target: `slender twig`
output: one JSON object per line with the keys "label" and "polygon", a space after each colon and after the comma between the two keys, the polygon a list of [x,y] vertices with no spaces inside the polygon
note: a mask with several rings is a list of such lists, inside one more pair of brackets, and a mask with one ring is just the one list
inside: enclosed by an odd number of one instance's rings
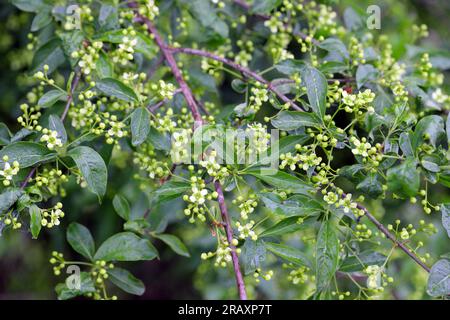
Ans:
{"label": "slender twig", "polygon": [[[398,238],[394,235],[381,223],[369,212],[367,208],[366,208],[360,204],[357,204],[357,208],[364,211],[364,214],[377,228],[379,230],[390,240],[394,243],[396,247],[398,247],[403,251],[427,272],[430,272],[430,268],[413,252],[403,243],[397,239]],[[341,198],[345,198],[348,194],[343,193]]]}
{"label": "slender twig", "polygon": [[[138,13],[136,13],[136,21],[137,21],[147,26],[148,32],[152,34],[174,76],[179,85],[194,118],[196,124],[193,127],[201,126],[203,123],[198,107],[193,94],[184,79],[178,67],[171,50],[166,45],[159,33],[151,21]],[[218,202],[222,217],[222,219],[226,224],[225,229],[228,243],[231,250],[232,259],[234,272],[238,289],[240,300],[246,300],[247,298],[245,286],[236,249],[232,244],[233,236],[233,232],[231,228],[230,219],[223,194],[222,187],[219,181],[215,181],[215,188],[218,195]],[[132,8],[137,9],[138,5],[134,2],[127,4]]]}
{"label": "slender twig", "polygon": [[[201,115],[192,93],[183,77],[181,72],[171,51],[167,47],[164,41],[159,33],[151,21],[142,15],[136,12],[136,21],[144,24],[147,28],[149,33],[153,35],[155,41],[160,48],[161,51],[164,56],[166,61],[179,85],[194,118],[195,123],[194,127],[202,126],[201,125],[203,122]],[[137,3],[130,3],[129,6],[133,8],[137,8]]]}
{"label": "slender twig", "polygon": [[[72,81],[69,94],[68,95],[66,104],[63,112],[60,118],[63,123],[64,121],[67,116],[71,104],[73,100],[73,95],[76,88],[77,87],[80,80],[81,76],[78,72]],[[37,167],[34,167],[28,174],[22,183],[21,182],[20,189],[23,189],[22,190],[27,186],[29,182],[37,171]]]}
{"label": "slender twig", "polygon": [[[215,182],[215,188],[218,195],[218,201],[222,216],[222,219],[225,224],[225,228],[228,245],[230,246],[234,270],[240,270],[239,262],[239,258],[238,258],[235,246],[232,243],[233,237],[233,233],[231,225],[231,221],[228,214],[223,192],[220,182],[217,179]],[[241,300],[247,300],[247,295],[246,293],[244,280],[241,272],[235,272],[235,276],[237,285],[238,286],[239,296]]]}
{"label": "slender twig", "polygon": [[172,52],[177,53],[183,53],[187,54],[200,56],[204,57],[221,62],[225,64],[263,84],[267,86],[267,89],[271,91],[280,98],[283,102],[287,103],[295,109],[299,111],[304,111],[303,109],[281,92],[270,82],[265,79],[257,73],[245,67],[226,58],[220,56],[213,53],[202,50],[190,48],[179,48],[171,47],[167,48]]}
{"label": "slender twig", "polygon": [[64,121],[70,108],[70,106],[73,100],[73,94],[75,90],[78,85],[79,81],[81,77],[80,73],[77,73],[74,78],[71,85],[70,92],[67,99],[67,102],[64,109],[63,113],[60,118],[63,123]]}

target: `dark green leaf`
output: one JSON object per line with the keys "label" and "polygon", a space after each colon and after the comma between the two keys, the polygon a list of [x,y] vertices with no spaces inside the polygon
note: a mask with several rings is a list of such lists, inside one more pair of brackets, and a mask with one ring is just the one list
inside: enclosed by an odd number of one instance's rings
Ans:
{"label": "dark green leaf", "polygon": [[441,296],[450,295],[450,261],[445,259],[441,259],[434,264],[431,269],[430,274],[428,279],[427,292],[430,296],[435,297]]}
{"label": "dark green leaf", "polygon": [[31,66],[31,73],[34,73],[38,71],[42,71],[44,65],[49,65],[48,73],[51,74],[55,70],[62,64],[64,63],[65,59],[64,53],[61,45],[61,41],[58,39],[53,39],[38,49],[35,54]]}
{"label": "dark green leaf", "polygon": [[108,269],[109,278],[108,279],[114,284],[121,289],[128,293],[136,295],[142,295],[145,291],[145,287],[141,280],[138,279],[134,276],[128,271],[124,269],[116,267],[112,269]]}
{"label": "dark green leaf", "polygon": [[371,198],[376,199],[382,194],[383,194],[382,181],[380,176],[376,173],[370,173],[355,187],[364,194],[368,194]]}
{"label": "dark green leaf", "polygon": [[331,53],[336,53],[344,60],[348,60],[349,56],[349,54],[346,47],[342,42],[342,41],[336,38],[327,38],[319,44],[319,47],[330,52]]}
{"label": "dark green leaf", "polygon": [[113,71],[113,66],[111,62],[106,54],[100,51],[99,58],[96,63],[96,70],[98,75],[100,79],[109,78],[113,77],[114,72]]}
{"label": "dark green leaf", "polygon": [[189,257],[190,257],[189,251],[188,250],[182,241],[177,237],[173,235],[165,234],[157,234],[153,236],[161,240],[165,243],[176,253],[182,256]]}
{"label": "dark green leaf", "polygon": [[99,80],[96,84],[97,89],[107,96],[117,98],[127,102],[137,102],[138,98],[135,92],[130,88],[121,82],[115,79],[111,78],[106,78]]}
{"label": "dark green leaf", "polygon": [[125,220],[129,220],[130,216],[130,206],[127,200],[127,199],[122,196],[117,194],[114,198],[113,201],[113,206],[117,214]]}
{"label": "dark green leaf", "polygon": [[83,146],[79,146],[69,151],[68,154],[75,162],[77,166],[80,171],[81,175],[86,182],[89,188],[93,193],[97,194],[99,198],[103,197],[106,191],[107,181],[107,168],[101,156],[95,151],[89,147]]}
{"label": "dark green leaf", "polygon": [[52,18],[49,11],[39,11],[41,12],[37,12],[36,16],[33,19],[32,24],[30,30],[31,32],[35,32],[43,28],[52,22]]}
{"label": "dark green leaf", "polygon": [[30,220],[30,228],[33,239],[37,239],[40,232],[42,226],[41,223],[41,209],[35,205],[31,205],[29,208]]}
{"label": "dark green leaf", "polygon": [[155,201],[159,202],[160,203],[181,197],[185,192],[191,188],[190,184],[186,182],[182,181],[175,181],[171,180],[163,184],[163,186],[156,190],[154,194],[155,194]]}
{"label": "dark green leaf", "polygon": [[324,117],[326,109],[326,98],[328,87],[327,81],[324,75],[320,71],[313,67],[307,65],[303,68],[301,73],[302,79],[302,83],[306,88],[307,92],[308,100],[313,111],[322,119]]}
{"label": "dark green leaf", "polygon": [[298,216],[308,216],[317,214],[323,211],[323,208],[319,202],[314,199],[311,195],[308,196],[304,195],[295,195],[285,200],[281,199],[281,197],[276,194],[268,192],[263,192],[258,195],[263,201],[266,207],[273,211],[275,213],[289,216],[293,215]]}
{"label": "dark green leaf", "polygon": [[52,106],[59,100],[64,97],[68,97],[66,93],[60,90],[51,90],[47,92],[39,99],[38,104],[40,106],[43,108],[47,108]]}
{"label": "dark green leaf", "polygon": [[369,64],[364,64],[366,65],[359,65],[356,74],[356,80],[358,89],[359,89],[369,82],[377,79],[378,75],[378,70],[373,66]]}
{"label": "dark green leaf", "polygon": [[261,266],[261,262],[265,260],[266,256],[266,249],[264,241],[259,239],[256,241],[246,240],[242,248],[242,252],[240,256],[244,270],[244,273],[247,275],[253,272]]}
{"label": "dark green leaf", "polygon": [[7,155],[9,159],[8,162],[13,163],[14,161],[18,161],[21,169],[29,167],[34,165],[38,163],[50,160],[56,156],[56,153],[39,144],[32,142],[25,142],[21,141],[5,146],[0,152],[0,166],[3,167],[4,165],[3,157]]}
{"label": "dark green leaf", "polygon": [[343,272],[352,272],[363,271],[367,266],[372,265],[376,265],[381,266],[386,260],[386,256],[378,252],[374,251],[365,251],[360,253],[356,256],[351,256],[346,258],[341,265],[339,270]]}
{"label": "dark green leaf", "polygon": [[450,238],[450,204],[443,204],[439,207],[441,208],[442,220],[442,224],[448,235]]}
{"label": "dark green leaf", "polygon": [[58,138],[60,138],[62,143],[65,144],[67,141],[67,134],[63,123],[59,117],[55,115],[50,115],[49,118],[49,129],[50,129],[57,132],[58,134]]}
{"label": "dark green leaf", "polygon": [[274,187],[278,189],[287,190],[296,193],[308,195],[315,190],[313,186],[304,181],[294,176],[284,172],[279,171],[275,174],[264,174],[259,171],[261,170],[251,169],[245,172],[245,174],[249,174]]}
{"label": "dark green leaf", "polygon": [[259,1],[255,1],[251,9],[252,14],[253,13],[260,14],[267,14],[269,13],[280,5],[282,1],[280,0],[257,0]]}
{"label": "dark green leaf", "polygon": [[339,241],[335,230],[336,226],[332,222],[332,220],[328,220],[323,222],[318,234],[316,246],[316,283],[317,291],[323,291],[328,287],[331,280],[337,270],[339,258]]}
{"label": "dark green leaf", "polygon": [[312,264],[306,255],[305,255],[299,250],[295,248],[280,244],[272,243],[267,241],[265,244],[267,250],[268,250],[274,254],[285,260],[293,263],[300,266],[305,266],[312,269]]}
{"label": "dark green leaf", "polygon": [[142,107],[135,110],[132,114],[131,118],[131,122],[132,142],[133,146],[137,146],[141,144],[146,140],[148,135],[150,131],[150,117],[149,113],[147,109]]}
{"label": "dark green leaf", "polygon": [[121,232],[107,239],[98,249],[94,257],[94,260],[116,261],[130,261],[151,260],[158,257],[158,253],[149,240],[140,238],[136,235],[130,232]]}
{"label": "dark green leaf", "polygon": [[13,205],[14,205],[24,192],[21,189],[17,188],[11,188],[7,190],[0,194],[0,214],[4,213],[7,210]]}
{"label": "dark green leaf", "polygon": [[419,189],[420,185],[420,172],[416,169],[417,163],[413,158],[409,158],[399,165],[398,165],[387,170],[387,182],[389,190],[401,197],[411,197],[416,195]]}
{"label": "dark green leaf", "polygon": [[303,112],[295,111],[281,111],[276,117],[271,120],[272,125],[276,128],[287,131],[294,130],[303,127],[312,126],[316,127],[321,125],[320,121],[315,114]]}
{"label": "dark green leaf", "polygon": [[[437,115],[431,115],[423,118],[417,123],[412,140],[412,144],[414,151],[419,147],[421,143],[425,142],[429,142],[432,146],[436,146],[441,139],[445,136],[444,122],[442,117]],[[426,140],[425,136],[429,136]]]}
{"label": "dark green leaf", "polygon": [[[261,233],[258,237],[263,237],[276,236],[283,235],[306,229],[312,226],[309,222],[304,222],[301,216],[292,216],[282,220],[276,224],[268,228]],[[303,222],[300,223],[299,224],[299,220]]]}
{"label": "dark green leaf", "polygon": [[89,230],[84,226],[80,224],[76,223],[71,223],[67,230],[66,236],[68,242],[75,251],[82,255],[87,259],[92,260],[95,252],[95,245],[94,240]]}

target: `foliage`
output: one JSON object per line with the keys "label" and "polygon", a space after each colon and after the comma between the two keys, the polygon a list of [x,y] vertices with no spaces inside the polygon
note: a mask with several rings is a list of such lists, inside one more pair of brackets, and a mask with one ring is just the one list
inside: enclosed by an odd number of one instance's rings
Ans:
{"label": "foliage", "polygon": [[[268,287],[289,288],[283,298],[338,299],[390,299],[403,279],[397,280],[396,270],[415,262],[419,296],[444,297],[450,294],[450,255],[428,250],[428,244],[439,235],[450,234],[450,204],[443,194],[450,186],[449,142],[450,138],[450,96],[446,94],[444,71],[450,68],[450,54],[420,46],[428,31],[425,25],[412,27],[412,43],[403,43],[403,51],[393,47],[387,35],[366,29],[365,16],[349,6],[340,19],[330,4],[310,1],[215,1],[205,0],[79,1],[75,7],[71,1],[11,0],[12,4],[32,17],[30,29],[23,99],[15,125],[0,123],[0,231],[6,234],[26,229],[38,241],[54,228],[65,228],[67,241],[80,261],[65,258],[64,254],[53,250],[50,260],[56,277],[62,275],[70,265],[83,268],[76,279],[72,275],[54,287],[59,300],[82,296],[98,299],[117,299],[116,287],[129,294],[142,295],[151,282],[145,284],[126,269],[128,262],[147,261],[148,266],[166,258],[158,249],[169,248],[183,259],[180,264],[203,259],[197,271],[197,285],[209,298],[222,277],[237,280],[238,296],[234,287],[227,296],[245,298],[267,294]],[[112,205],[123,228],[94,239],[83,218],[65,212],[94,205],[95,199],[99,206]],[[249,138],[231,152],[216,141],[224,140],[231,130]],[[203,138],[198,153],[187,152],[199,137]],[[110,220],[97,208],[97,226]],[[279,129],[279,139],[272,139],[269,129]],[[66,205],[66,199],[75,194],[81,199]],[[222,164],[220,156],[225,149],[228,162]],[[276,168],[266,168],[270,160],[277,162]],[[94,199],[88,197],[79,189],[86,189]],[[385,214],[394,206],[395,215]],[[427,286],[423,276],[429,273]]]}

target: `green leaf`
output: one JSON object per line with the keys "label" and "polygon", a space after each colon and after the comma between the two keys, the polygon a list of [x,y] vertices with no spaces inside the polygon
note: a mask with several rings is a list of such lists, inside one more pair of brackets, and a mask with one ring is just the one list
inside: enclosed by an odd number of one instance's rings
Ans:
{"label": "green leaf", "polygon": [[371,81],[376,80],[379,75],[379,73],[377,69],[373,66],[369,64],[364,64],[366,65],[359,65],[356,74],[356,81],[358,89],[362,87],[367,83]]}
{"label": "green leaf", "polygon": [[189,3],[189,10],[191,13],[193,18],[197,20],[204,28],[205,32],[204,36],[207,38],[208,34],[211,30],[222,38],[227,38],[229,33],[229,29],[227,24],[223,21],[219,17],[216,12],[216,9],[213,5],[210,0],[190,0]]}
{"label": "green leaf", "polygon": [[155,200],[159,203],[160,203],[181,197],[184,193],[190,189],[191,189],[191,187],[189,183],[182,181],[178,181],[170,180],[154,192],[155,198]]}
{"label": "green leaf", "polygon": [[246,240],[242,248],[242,252],[240,256],[242,263],[245,275],[252,273],[257,269],[260,268],[261,262],[265,260],[266,256],[266,249],[265,244],[263,240],[258,239],[257,241]]}
{"label": "green leaf", "polygon": [[344,45],[342,41],[336,38],[327,38],[318,45],[320,48],[325,50],[333,54],[336,53],[344,60],[348,60],[349,58],[349,54],[347,49],[345,45]]}
{"label": "green leaf", "polygon": [[52,106],[58,101],[64,97],[67,97],[67,93],[64,92],[60,90],[54,89],[56,90],[51,90],[47,92],[39,99],[38,104],[40,107],[44,108],[48,108]]}
{"label": "green leaf", "polygon": [[113,206],[117,214],[125,220],[129,220],[130,218],[130,214],[131,212],[129,203],[126,198],[125,199],[123,196],[116,194],[113,200]]}
{"label": "green leaf", "polygon": [[312,264],[310,260],[302,252],[295,248],[280,244],[272,243],[267,241],[265,244],[267,250],[268,250],[277,256],[285,260],[293,263],[300,266],[305,266],[312,269]]}
{"label": "green leaf", "polygon": [[188,250],[182,241],[177,237],[173,235],[165,234],[156,234],[153,236],[161,240],[165,243],[176,253],[182,256],[189,257],[190,257],[189,251]]}
{"label": "green leaf", "polygon": [[77,166],[80,171],[81,175],[86,182],[88,186],[88,188],[100,198],[103,197],[106,192],[107,180],[107,168],[101,156],[95,151],[89,147],[83,146],[79,146],[69,151],[68,154],[75,162]]}
{"label": "green leaf", "polygon": [[264,237],[284,235],[306,229],[312,226],[310,223],[303,222],[299,223],[299,220],[303,218],[300,216],[292,216],[282,220],[276,224],[268,228],[261,233],[258,237]]}
{"label": "green leaf", "polygon": [[442,224],[448,235],[450,238],[450,204],[443,204],[440,206],[442,217]]}
{"label": "green leaf", "polygon": [[450,145],[450,116],[447,116],[446,125],[446,127],[447,141]]}
{"label": "green leaf", "polygon": [[429,275],[427,288],[427,292],[430,296],[435,297],[441,296],[450,295],[450,261],[445,259],[441,259],[435,263],[432,267]]}
{"label": "green leaf", "polygon": [[328,87],[327,81],[324,75],[320,71],[313,67],[306,65],[302,70],[301,74],[302,78],[302,84],[305,85],[307,92],[308,100],[313,111],[322,119],[324,117],[326,109],[326,98]]}
{"label": "green leaf", "polygon": [[89,230],[84,226],[80,224],[76,223],[71,223],[67,230],[66,236],[68,242],[74,250],[86,258],[92,261],[95,251],[95,245],[94,240]]}
{"label": "green leaf", "polygon": [[50,129],[57,132],[58,134],[58,138],[60,138],[62,143],[65,144],[67,141],[67,134],[63,123],[60,118],[56,115],[50,115],[49,118],[49,129]]}
{"label": "green leaf", "polygon": [[[444,122],[442,117],[437,115],[430,115],[421,119],[417,124],[414,133],[412,137],[412,142],[413,150],[415,150],[419,147],[421,143],[425,142],[429,142],[432,146],[436,147],[437,145],[445,136]],[[429,137],[429,139],[425,139],[425,135]]]}
{"label": "green leaf", "polygon": [[382,194],[383,194],[382,182],[380,176],[376,173],[369,173],[356,187],[356,189],[360,191],[364,194],[368,194],[371,198],[376,199]]}
{"label": "green leaf", "polygon": [[[57,294],[59,300],[65,300],[73,298],[78,296],[82,296],[90,293],[94,293],[96,290],[92,279],[89,273],[85,272],[81,272],[79,276],[80,276],[79,281],[79,288],[74,287],[72,289],[67,286],[67,283],[61,283],[56,286],[55,290]],[[69,282],[70,277],[76,277],[77,275],[73,273],[65,282]],[[73,285],[73,283],[70,284]]]}
{"label": "green leaf", "polygon": [[31,66],[31,72],[32,74],[38,71],[42,71],[44,65],[49,65],[48,73],[50,74],[65,62],[65,56],[63,50],[61,46],[61,41],[55,38],[51,40],[41,47],[35,52]]}
{"label": "green leaf", "polygon": [[121,232],[107,239],[98,249],[94,257],[94,260],[116,261],[132,261],[151,260],[159,256],[158,255],[157,251],[150,242],[149,240],[140,238],[136,235],[130,232]]}
{"label": "green leaf", "polygon": [[150,130],[150,117],[149,112],[146,108],[142,107],[137,109],[132,113],[131,118],[132,145],[137,146],[143,143],[147,138],[149,134]]}
{"label": "green leaf", "polygon": [[23,192],[21,189],[17,188],[11,188],[7,190],[0,194],[0,214],[4,213],[7,210],[13,205],[17,202],[18,199],[22,196]]}
{"label": "green leaf", "polygon": [[324,291],[328,287],[331,280],[337,270],[339,258],[339,241],[335,229],[336,227],[331,220],[328,220],[323,222],[318,234],[316,246],[316,286],[318,292]]}
{"label": "green leaf", "polygon": [[19,9],[23,11],[30,12],[37,12],[43,9],[46,5],[43,0],[11,0],[11,3]]}
{"label": "green leaf", "polygon": [[9,159],[8,162],[13,163],[14,161],[18,161],[21,169],[29,167],[41,162],[47,161],[53,159],[56,155],[56,153],[41,145],[33,142],[27,142],[21,141],[5,146],[0,152],[0,166],[3,167],[4,165],[3,157],[7,155]]}
{"label": "green leaf", "polygon": [[1,122],[0,123],[0,146],[6,145],[10,143],[10,140],[12,135],[7,125]]}
{"label": "green leaf", "polygon": [[43,28],[52,22],[52,18],[49,11],[39,11],[33,19],[32,24],[30,30],[31,32],[35,32]]}
{"label": "green leaf", "polygon": [[253,6],[251,8],[251,12],[255,14],[267,14],[269,13],[280,5],[282,1],[280,0],[259,0],[254,2]]}
{"label": "green leaf", "polygon": [[35,205],[31,205],[29,208],[30,220],[30,228],[32,236],[33,239],[37,239],[40,232],[42,226],[41,223],[41,217],[42,219],[41,213],[41,209]]}
{"label": "green leaf", "polygon": [[340,266],[339,270],[343,272],[354,272],[363,271],[367,266],[372,265],[376,265],[381,266],[386,260],[386,256],[378,252],[374,251],[365,251],[360,253],[356,256],[350,256],[346,258]]}
{"label": "green leaf", "polygon": [[355,31],[360,29],[364,26],[364,22],[362,17],[353,9],[353,8],[350,7],[346,8],[343,15],[345,26],[349,31]]}
{"label": "green leaf", "polygon": [[113,71],[113,66],[111,62],[106,54],[102,52],[99,53],[99,58],[96,63],[96,71],[100,79],[109,78],[113,77],[114,72]]}
{"label": "green leaf", "polygon": [[315,114],[303,112],[295,111],[281,111],[276,117],[271,120],[272,125],[276,128],[282,130],[288,131],[298,129],[302,127],[309,127],[313,126],[316,127],[321,125],[320,121]]}
{"label": "green leaf", "polygon": [[116,267],[112,269],[108,269],[109,280],[118,287],[124,291],[131,294],[138,295],[142,295],[145,291],[145,287],[141,280],[138,279],[127,270],[120,268]]}
{"label": "green leaf", "polygon": [[261,174],[260,170],[252,169],[244,172],[244,174],[248,174],[253,176],[270,185],[278,189],[287,190],[296,193],[308,195],[315,190],[313,186],[307,183],[296,177],[284,172],[279,171],[275,174]]}
{"label": "green leaf", "polygon": [[416,195],[419,190],[420,184],[420,172],[416,169],[417,164],[414,158],[408,158],[401,164],[391,168],[387,172],[387,179],[388,189],[399,196],[404,197],[411,197]]}
{"label": "green leaf", "polygon": [[266,207],[270,209],[273,213],[280,214],[290,216],[294,215],[297,216],[309,216],[317,214],[323,211],[322,205],[311,196],[301,195],[295,195],[285,200],[276,194],[268,192],[263,192],[259,194],[260,199],[262,199]]}
{"label": "green leaf", "polygon": [[115,79],[111,78],[105,78],[96,82],[96,86],[99,91],[106,95],[110,97],[114,97],[127,102],[137,102],[138,98],[136,94],[132,89],[121,82]]}
{"label": "green leaf", "polygon": [[297,74],[298,76],[301,72],[306,66],[305,62],[301,60],[298,60],[290,59],[288,60],[284,60],[279,63],[275,65],[275,69],[281,73],[290,76]]}

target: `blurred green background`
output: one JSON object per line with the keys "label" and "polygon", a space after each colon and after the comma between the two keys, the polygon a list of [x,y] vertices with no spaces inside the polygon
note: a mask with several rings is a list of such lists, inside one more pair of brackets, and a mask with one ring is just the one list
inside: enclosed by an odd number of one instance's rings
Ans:
{"label": "blurred green background", "polygon": [[[55,299],[54,285],[63,279],[53,276],[51,265],[47,262],[53,249],[64,252],[67,257],[74,257],[65,240],[65,229],[70,222],[75,221],[82,223],[90,228],[98,244],[109,236],[122,230],[122,220],[114,213],[111,202],[114,192],[110,192],[100,206],[95,197],[75,186],[68,185],[67,196],[63,201],[66,214],[61,226],[42,233],[39,240],[32,240],[30,235],[24,231],[7,231],[0,236],[0,299]],[[209,234],[207,228],[197,228],[188,224],[175,224],[170,221],[182,218],[180,207],[175,202],[152,213],[153,219],[164,227],[167,223],[168,232],[178,235],[189,247],[192,258],[188,259],[175,255],[166,246],[159,242],[155,243],[161,254],[161,260],[134,264],[130,264],[130,270],[146,284],[147,290],[142,297],[120,296],[119,298],[150,299],[231,298],[235,296],[234,279],[228,270],[213,270],[212,263],[200,263],[200,253],[211,248],[214,240]],[[345,8],[350,5],[364,12],[368,5],[376,4],[380,6],[382,15],[382,28],[378,32],[388,35],[394,46],[395,56],[400,57],[405,51],[404,43],[410,40],[412,24],[426,23],[430,28],[430,36],[425,41],[425,45],[450,50],[449,34],[450,30],[450,0],[377,0],[373,1],[345,0],[343,1],[331,1],[341,16]],[[28,42],[27,37],[32,15],[18,11],[4,0],[0,5],[0,121],[6,123],[12,131],[19,128],[15,119],[19,114],[19,104],[29,88],[25,75],[32,55],[26,48]],[[395,288],[392,297],[415,299],[425,298],[426,275],[412,263],[407,262],[397,269],[396,280],[404,285]],[[282,284],[287,285],[286,280],[277,285],[267,283],[261,284],[256,298],[298,298],[295,286],[286,286],[286,290],[281,289]],[[400,210],[398,203],[388,202],[384,204],[391,217],[391,221],[399,216],[417,223],[423,213],[418,210]],[[448,239],[440,229],[439,233],[431,238],[428,249],[435,257],[448,251]],[[137,210],[145,205],[145,198],[135,194],[136,185],[115,185],[113,181],[109,188],[112,191],[120,190],[129,196]],[[437,189],[434,195],[441,201],[446,198],[450,199],[447,189]],[[131,174],[124,168],[117,167],[111,174],[118,176]],[[159,219],[162,213],[168,219]],[[438,215],[434,215],[438,226]],[[122,180],[117,178],[115,184]],[[83,207],[78,205],[84,203]]]}

